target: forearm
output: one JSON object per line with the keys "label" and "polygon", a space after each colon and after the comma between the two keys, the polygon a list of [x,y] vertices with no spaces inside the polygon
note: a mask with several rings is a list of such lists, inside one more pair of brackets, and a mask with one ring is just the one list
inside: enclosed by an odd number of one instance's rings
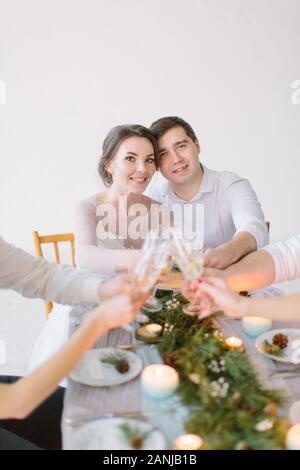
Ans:
{"label": "forearm", "polygon": [[215,248],[211,249],[207,249],[204,254],[204,266],[207,268],[211,268],[224,269],[230,266],[249,253],[256,250],[256,240],[250,233],[246,232],[240,232],[231,240]]}
{"label": "forearm", "polygon": [[0,263],[1,267],[0,278],[0,288],[7,289],[12,289],[27,297],[39,298],[55,301],[59,303],[74,305],[79,304],[94,304],[98,302],[97,292],[99,281],[95,276],[77,270],[70,267],[47,262],[41,258],[36,258],[23,250],[12,245],[6,242],[0,237]]}
{"label": "forearm", "polygon": [[84,246],[78,246],[76,259],[79,267],[85,270],[96,273],[103,272],[115,272],[122,269],[131,269],[140,251],[141,250],[127,249],[106,249],[91,245],[86,245]]}
{"label": "forearm", "polygon": [[286,322],[300,321],[300,294],[295,294],[293,295],[278,297],[268,297],[246,298],[241,299],[241,310],[244,316],[261,316],[276,321],[288,321]]}
{"label": "forearm", "polygon": [[58,383],[73,369],[84,353],[92,347],[100,335],[106,334],[107,328],[104,322],[99,328],[99,321],[90,320],[77,331],[63,348],[42,366],[29,376],[20,380],[13,385],[4,385],[0,387],[0,418],[4,419],[11,418],[21,419],[25,417],[50,395],[57,387]]}
{"label": "forearm", "polygon": [[232,264],[235,263],[245,256],[257,249],[256,241],[254,237],[248,232],[240,232],[230,241],[223,245],[230,248],[232,253]]}
{"label": "forearm", "polygon": [[229,286],[233,290],[238,291],[253,290],[264,287],[272,283],[275,278],[275,265],[272,256],[264,250],[259,250],[246,256],[246,257],[229,267],[223,271]]}

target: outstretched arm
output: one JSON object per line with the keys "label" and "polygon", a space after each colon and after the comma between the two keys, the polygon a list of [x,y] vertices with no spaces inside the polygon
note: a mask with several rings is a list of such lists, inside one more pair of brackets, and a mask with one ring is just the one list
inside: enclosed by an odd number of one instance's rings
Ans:
{"label": "outstretched arm", "polygon": [[296,279],[300,277],[300,234],[284,241],[280,241],[254,253],[250,254],[237,263],[231,266],[223,271],[219,271],[214,269],[205,269],[204,277],[217,276],[227,279],[229,285],[232,289],[237,291],[246,290],[252,290],[263,287],[269,284],[282,282]]}
{"label": "outstretched arm", "polygon": [[247,254],[252,252],[256,250],[256,241],[254,237],[250,233],[246,232],[239,232],[232,240],[228,242],[221,245],[214,249],[207,249],[204,255],[204,266],[212,268],[220,269],[224,269],[236,262]]}
{"label": "outstretched arm", "polygon": [[59,303],[72,305],[81,304],[94,304],[98,303],[98,290],[101,279],[96,276],[81,272],[68,266],[58,265],[55,263],[49,263],[41,258],[35,258],[21,249],[14,246],[6,242],[0,236],[0,288],[7,289],[12,289],[27,297],[32,297],[55,301]]}
{"label": "outstretched arm", "polygon": [[76,248],[76,262],[78,267],[85,270],[96,273],[102,272],[111,273],[130,269],[139,255],[140,251],[132,249],[110,249],[108,243],[106,248],[98,246],[97,231],[97,227],[98,221],[96,212],[98,207],[90,200],[86,200],[77,204],[75,211],[75,224],[74,224]]}
{"label": "outstretched arm", "polygon": [[29,414],[56,389],[58,384],[74,367],[86,351],[92,347],[99,337],[106,333],[109,329],[118,327],[122,324],[131,322],[146,298],[141,295],[137,297],[125,295],[121,295],[109,300],[104,301],[94,312],[91,316],[73,336],[65,346],[43,365],[29,376],[20,380],[12,385],[0,385],[0,419],[14,418],[19,419],[25,418]]}
{"label": "outstretched arm", "polygon": [[250,254],[237,263],[234,264],[225,270],[224,274],[231,289],[238,291],[253,290],[264,287],[274,282],[275,278],[275,264],[271,255],[266,250],[260,250]]}
{"label": "outstretched arm", "polygon": [[[300,321],[300,294],[278,297],[265,297],[247,298],[232,292],[228,287],[225,281],[219,278],[212,278],[202,283],[199,288],[201,292],[209,296],[215,307],[224,311],[229,316],[235,318],[241,318],[245,316],[259,316],[277,321]],[[208,308],[207,311],[201,311],[204,316],[210,313]]]}
{"label": "outstretched arm", "polygon": [[236,262],[248,254],[269,244],[269,237],[265,219],[256,195],[249,182],[245,179],[237,178],[228,185],[224,192],[224,197],[227,204],[230,209],[230,213],[236,230],[234,237],[226,243],[212,250],[207,250],[204,257],[204,262],[207,267],[220,269],[224,269]]}

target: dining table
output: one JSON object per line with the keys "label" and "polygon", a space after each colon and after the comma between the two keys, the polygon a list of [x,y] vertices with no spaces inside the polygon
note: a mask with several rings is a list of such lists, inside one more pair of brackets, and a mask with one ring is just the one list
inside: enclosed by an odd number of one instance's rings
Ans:
{"label": "dining table", "polygon": [[[105,417],[126,414],[131,412],[160,430],[166,440],[166,449],[171,449],[176,438],[185,433],[185,423],[190,411],[182,404],[178,395],[174,394],[168,398],[160,400],[147,396],[142,390],[140,374],[129,382],[114,386],[106,387],[93,387],[81,384],[69,378],[65,395],[62,422],[63,448],[69,450],[89,449],[89,433],[84,434],[84,423],[102,418],[103,432],[105,434]],[[286,397],[285,405],[280,409],[280,413],[283,417],[288,416],[291,405],[300,399],[300,374],[293,377],[287,377],[279,373],[281,369],[286,368],[286,364],[282,364],[260,353],[255,346],[255,339],[247,335],[242,328],[242,322],[224,316],[216,318],[217,322],[225,337],[235,336],[242,339],[250,360],[258,375],[261,382],[265,387],[282,390]],[[95,344],[95,348],[117,347],[117,345],[132,344],[136,342],[134,331],[137,325],[133,324],[129,327],[122,327],[110,331]],[[162,360],[155,344],[145,344],[136,349],[136,353],[141,359],[144,367],[153,364],[161,364]],[[77,306],[70,311],[69,335],[71,336],[89,314],[91,307]],[[296,328],[299,325],[283,322],[273,322],[273,329]],[[279,293],[271,287],[258,291],[255,295],[267,296]],[[80,418],[84,418],[81,425]]]}

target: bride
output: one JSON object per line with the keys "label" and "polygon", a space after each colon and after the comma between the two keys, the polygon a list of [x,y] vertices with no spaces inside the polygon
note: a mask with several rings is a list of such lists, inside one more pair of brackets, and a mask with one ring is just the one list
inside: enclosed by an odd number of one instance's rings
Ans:
{"label": "bride", "polygon": [[[136,262],[139,256],[141,247],[148,231],[154,229],[159,225],[170,225],[170,214],[168,209],[142,194],[146,189],[157,168],[157,143],[150,130],[140,125],[122,125],[112,128],[103,142],[102,153],[99,163],[98,170],[106,189],[78,203],[75,210],[76,263],[79,269],[90,271],[109,277],[113,276],[116,272],[130,269]],[[69,306],[54,305],[52,312],[36,343],[31,356],[29,370],[33,370],[59,349],[66,341],[68,337],[69,321]]]}
{"label": "bride", "polygon": [[139,255],[139,251],[148,232],[157,228],[162,221],[162,217],[165,216],[165,224],[169,225],[169,218],[168,209],[142,194],[146,189],[157,168],[157,143],[150,130],[140,125],[122,125],[113,128],[108,134],[104,141],[98,171],[107,189],[82,201],[77,205],[75,219],[76,257],[77,265],[82,269],[97,272],[111,273],[132,267]]}

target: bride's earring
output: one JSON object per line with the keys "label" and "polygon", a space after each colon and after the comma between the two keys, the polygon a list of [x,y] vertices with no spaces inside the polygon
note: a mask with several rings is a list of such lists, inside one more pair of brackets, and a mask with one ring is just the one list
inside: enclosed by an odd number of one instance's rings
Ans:
{"label": "bride's earring", "polygon": [[113,181],[113,173],[112,169],[108,169],[107,166],[105,169],[108,174],[109,174],[112,181]]}

